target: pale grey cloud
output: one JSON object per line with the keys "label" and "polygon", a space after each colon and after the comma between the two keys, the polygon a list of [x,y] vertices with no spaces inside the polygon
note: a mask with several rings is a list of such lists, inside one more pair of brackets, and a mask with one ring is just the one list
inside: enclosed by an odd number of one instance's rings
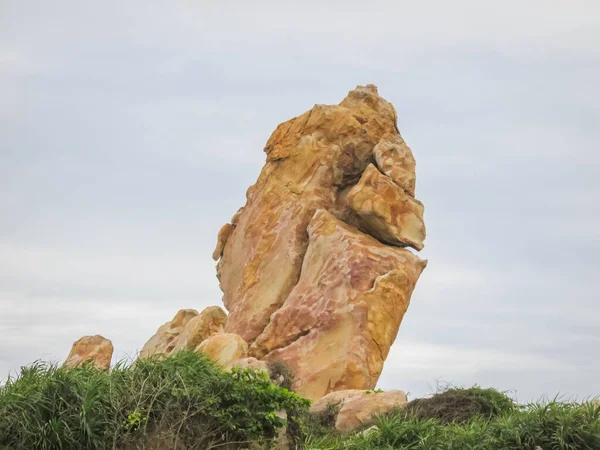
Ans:
{"label": "pale grey cloud", "polygon": [[595,1],[461,2],[304,2],[294,5],[277,2],[231,2],[226,6],[208,2],[105,2],[92,6],[78,2],[4,2],[0,7],[0,280],[0,374],[40,357],[61,360],[79,335],[99,332],[114,340],[117,358],[134,354],[158,326],[180,309],[221,303],[211,255],[217,231],[245,201],[245,189],[254,182],[265,159],[261,149],[276,125],[319,103],[336,103],[356,84],[375,83],[398,110],[400,129],[418,159],[418,197],[425,203],[428,237],[423,255],[429,260],[379,384],[423,394],[439,379],[459,384],[477,383],[516,390],[521,400],[559,393],[582,396],[600,393],[599,362],[594,358],[600,337],[597,302],[600,240],[599,172],[600,66],[600,8]]}

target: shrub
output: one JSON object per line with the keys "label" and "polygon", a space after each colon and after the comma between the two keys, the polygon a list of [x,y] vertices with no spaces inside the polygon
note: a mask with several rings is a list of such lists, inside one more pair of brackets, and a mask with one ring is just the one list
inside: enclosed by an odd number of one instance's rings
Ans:
{"label": "shrub", "polygon": [[287,421],[278,414],[282,410],[302,411],[307,409],[309,401],[271,383],[266,373],[236,368],[231,372],[224,372],[200,354],[191,352],[179,352],[163,361],[153,359],[138,361],[129,367],[120,364],[110,372],[99,371],[90,366],[68,369],[40,363],[24,368],[16,379],[9,379],[0,389],[0,447],[13,450],[54,449],[120,449],[141,448],[154,439],[169,441],[172,448],[203,449],[223,443],[245,443],[255,440],[264,441],[274,438]]}
{"label": "shrub", "polygon": [[512,399],[505,394],[494,389],[484,389],[477,386],[470,388],[451,388],[435,394],[431,397],[413,400],[407,404],[405,410],[408,414],[421,419],[433,418],[443,422],[465,422],[476,416],[495,417],[514,410],[516,406]]}

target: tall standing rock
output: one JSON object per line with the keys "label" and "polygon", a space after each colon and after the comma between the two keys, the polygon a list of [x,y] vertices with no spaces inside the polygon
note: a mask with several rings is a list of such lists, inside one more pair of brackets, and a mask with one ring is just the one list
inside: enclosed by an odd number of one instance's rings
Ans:
{"label": "tall standing rock", "polygon": [[278,126],[266,145],[267,160],[255,185],[248,189],[246,205],[221,230],[213,257],[220,260],[217,267],[224,303],[229,312],[225,332],[239,334],[251,347],[251,354],[266,359],[279,359],[294,366],[298,391],[312,398],[340,389],[368,389],[375,385],[390,346],[394,340],[415,284],[426,263],[401,246],[422,249],[425,236],[422,204],[414,198],[415,179],[413,155],[398,133],[395,109],[379,95],[374,85],[356,88],[338,105],[316,105],[309,111]]}
{"label": "tall standing rock", "polygon": [[72,349],[64,363],[65,367],[71,368],[80,366],[86,363],[92,363],[97,369],[109,370],[113,352],[113,346],[111,341],[99,335],[93,336],[84,336],[73,343]]}

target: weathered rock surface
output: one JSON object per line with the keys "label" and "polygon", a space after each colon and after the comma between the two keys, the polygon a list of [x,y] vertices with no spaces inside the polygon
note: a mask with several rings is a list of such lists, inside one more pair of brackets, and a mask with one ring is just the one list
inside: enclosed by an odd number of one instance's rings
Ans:
{"label": "weathered rock surface", "polygon": [[346,432],[354,430],[371,424],[375,416],[387,413],[395,409],[400,408],[405,406],[407,402],[406,394],[400,390],[377,393],[368,393],[351,399],[343,404],[336,418],[335,428],[339,431]]}
{"label": "weathered rock surface", "polygon": [[93,363],[98,369],[109,370],[113,352],[113,346],[111,341],[99,335],[85,336],[74,342],[71,350],[64,364],[65,367],[77,367],[89,361]]}
{"label": "weathered rock surface", "polygon": [[371,389],[375,387],[391,345],[394,341],[402,319],[409,303],[411,293],[426,263],[408,250],[387,246],[342,222],[326,211],[317,211],[308,228],[309,242],[300,279],[281,308],[272,315],[270,323],[251,347],[251,356],[282,362],[294,373],[294,391],[312,399],[317,399],[332,391],[351,389]]}
{"label": "weathered rock surface", "polygon": [[248,357],[248,345],[239,335],[228,333],[223,333],[214,335],[205,340],[197,347],[197,351],[204,353],[207,357],[223,367],[226,367],[235,361]]}
{"label": "weathered rock surface", "polygon": [[174,351],[186,349],[191,350],[195,349],[202,342],[215,334],[222,333],[227,319],[227,315],[222,308],[216,306],[212,306],[206,308],[199,314],[191,318],[186,324],[181,332],[174,341]]}
{"label": "weathered rock surface", "polygon": [[423,204],[409,195],[388,177],[384,175],[373,165],[369,165],[363,174],[358,184],[353,187],[348,193],[347,200],[350,206],[362,219],[362,227],[372,235],[385,243],[401,246],[410,246],[418,250],[422,250],[425,237],[425,226],[423,222]]}
{"label": "weathered rock surface", "polygon": [[246,203],[221,230],[213,257],[220,260],[217,267],[224,303],[229,312],[224,332],[237,334],[251,345],[250,355],[259,359],[284,362],[295,373],[295,390],[314,400],[330,392],[343,389],[372,389],[377,381],[389,349],[395,338],[415,285],[426,263],[404,247],[422,248],[425,235],[422,204],[415,198],[415,161],[410,149],[399,135],[394,107],[378,95],[375,85],[356,87],[339,105],[316,105],[309,111],[278,126],[266,144],[267,160],[255,185],[248,188]]}
{"label": "weathered rock surface", "polygon": [[177,312],[173,319],[160,326],[156,333],[149,339],[143,347],[139,355],[139,359],[144,359],[154,355],[160,354],[167,355],[171,353],[175,348],[176,339],[180,334],[189,321],[198,315],[197,311],[193,309],[185,309]]}

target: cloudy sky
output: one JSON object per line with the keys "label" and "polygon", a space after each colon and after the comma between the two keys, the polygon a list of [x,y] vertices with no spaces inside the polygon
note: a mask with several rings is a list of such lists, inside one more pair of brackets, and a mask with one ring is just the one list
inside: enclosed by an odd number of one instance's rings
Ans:
{"label": "cloudy sky", "polygon": [[337,103],[357,84],[374,83],[398,111],[400,130],[417,158],[417,197],[425,203],[428,236],[423,256],[429,259],[378,386],[404,389],[414,396],[428,393],[440,382],[513,390],[521,401],[559,394],[581,398],[600,393],[599,259],[600,245],[600,6],[596,0],[407,2],[403,1],[256,2],[168,1],[37,2],[0,0],[0,379],[35,359],[64,360],[73,341],[84,334],[101,334],[113,340],[117,359],[135,354],[158,327],[182,308],[202,308],[222,302],[211,254],[218,230],[245,201],[245,189],[254,182],[265,159],[263,146],[276,125],[320,103]]}

